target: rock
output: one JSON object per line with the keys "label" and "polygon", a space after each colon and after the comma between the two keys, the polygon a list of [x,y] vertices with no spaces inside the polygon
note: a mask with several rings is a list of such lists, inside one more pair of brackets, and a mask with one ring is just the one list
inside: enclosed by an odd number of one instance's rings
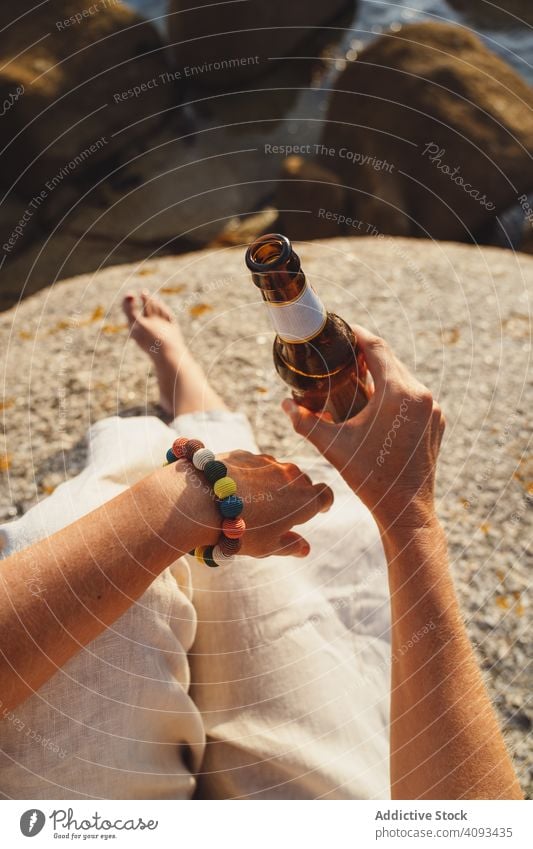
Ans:
{"label": "rock", "polygon": [[521,250],[526,253],[533,254],[533,231],[529,230],[526,237],[524,239],[521,246]]}
{"label": "rock", "polygon": [[230,219],[228,223],[217,237],[213,245],[219,247],[223,245],[228,246],[239,246],[250,243],[263,234],[275,231],[278,215],[277,210],[272,207],[267,207],[258,212],[243,217]]}
{"label": "rock", "polygon": [[531,253],[531,244],[533,240],[533,194],[519,196],[517,203],[499,215],[497,225],[492,235],[491,244]]}
{"label": "rock", "polygon": [[0,270],[3,265],[16,251],[22,240],[19,236],[19,231],[27,237],[31,238],[35,235],[37,222],[34,216],[27,217],[27,201],[13,192],[7,194],[0,206]]}
{"label": "rock", "polygon": [[[484,47],[476,36],[457,26],[429,23],[405,26],[399,34],[388,33],[366,48],[355,62],[350,63],[336,83],[322,139],[323,149],[315,161],[334,171],[342,183],[347,185],[349,215],[362,222],[362,232],[373,232],[371,228],[394,235],[412,235],[459,241],[481,237],[495,225],[497,214],[517,202],[517,196],[533,188],[533,91],[508,65]],[[323,205],[318,188],[312,209]],[[294,205],[301,206],[295,185]]]}
{"label": "rock", "polygon": [[177,66],[184,81],[200,87],[235,86],[268,72],[272,66],[271,57],[284,57],[292,55],[320,26],[328,24],[347,8],[354,5],[354,0],[329,0],[328,4],[315,0],[295,0],[288,2],[281,0],[248,0],[244,2],[214,4],[209,0],[172,0],[168,20],[169,38],[174,48]]}
{"label": "rock", "polygon": [[[343,232],[337,221],[327,217],[329,210],[337,210],[342,214],[346,213],[347,201],[347,192],[335,173],[313,161],[294,155],[284,160],[274,202],[275,207],[279,210],[279,218],[274,230],[287,233],[295,240],[333,237]],[[318,200],[320,207],[315,206]]]}
{"label": "rock", "polygon": [[[227,134],[211,132],[207,140],[200,134],[193,140],[181,138],[170,130],[151,136],[148,145],[124,153],[125,164],[111,177],[96,188],[65,222],[63,230],[80,237],[89,232],[93,238],[105,239],[115,244],[126,242],[164,248],[175,242],[201,247],[218,236],[232,218],[252,212],[261,207],[271,191],[275,176],[274,161],[268,163],[258,180],[258,159],[249,143],[245,145]],[[265,180],[269,163],[271,168],[271,183]]]}
{"label": "rock", "polygon": [[[437,395],[448,420],[438,472],[438,509],[449,535],[452,567],[469,635],[478,643],[492,697],[499,696],[498,707],[503,724],[515,709],[509,697],[523,710],[530,691],[528,614],[527,599],[531,571],[523,545],[532,535],[533,513],[523,502],[532,478],[530,466],[530,319],[526,292],[533,286],[533,258],[499,249],[376,236],[372,238],[344,238],[295,244],[304,268],[327,305],[350,321],[358,321],[387,337],[398,354]],[[261,449],[291,460],[308,450],[280,413],[279,402],[287,393],[274,370],[271,351],[272,331],[246,266],[242,247],[200,251],[174,258],[156,258],[102,269],[49,287],[0,316],[0,336],[7,341],[2,350],[2,406],[5,432],[0,451],[9,469],[0,474],[0,516],[9,517],[24,509],[83,465],[83,438],[87,427],[105,415],[152,411],[157,392],[151,364],[130,339],[120,308],[120,298],[128,289],[158,291],[175,313],[194,352],[228,403],[245,409],[254,424]],[[509,738],[526,791],[533,791],[533,781],[525,768],[533,755],[533,739],[523,723],[509,727]]]}
{"label": "rock", "polygon": [[66,278],[109,266],[129,262],[140,261],[146,257],[146,247],[129,242],[113,244],[106,240],[93,238],[89,232],[83,239],[63,231],[55,238],[40,236],[32,241],[26,249],[22,250],[0,268],[1,272],[0,299],[0,311],[5,310],[27,297],[44,288],[55,284],[59,279]]}
{"label": "rock", "polygon": [[[152,26],[118,1],[88,4],[80,0],[61,0],[51,5],[22,0],[15,4],[3,3],[0,8],[0,24],[3,34],[0,50],[0,102],[11,102],[16,92],[21,92],[2,117],[0,144],[5,149],[0,158],[0,181],[9,187],[13,181],[29,200],[42,191],[49,195],[71,177],[79,178],[84,172],[95,169],[102,160],[110,158],[131,139],[147,134],[160,119],[158,113],[170,104],[172,85],[162,83],[161,75],[167,72],[162,42]],[[146,88],[135,97],[134,86]],[[147,84],[154,80],[154,85],[148,89]]]}
{"label": "rock", "polygon": [[467,21],[481,27],[514,27],[533,26],[533,10],[530,0],[497,0],[497,2],[485,2],[485,0],[447,0],[450,6],[464,13]]}

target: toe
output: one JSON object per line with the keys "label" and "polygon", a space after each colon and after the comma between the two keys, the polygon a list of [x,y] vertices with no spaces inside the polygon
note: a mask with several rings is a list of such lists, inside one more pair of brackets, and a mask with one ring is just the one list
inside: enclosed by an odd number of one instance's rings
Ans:
{"label": "toe", "polygon": [[170,322],[174,321],[173,320],[173,314],[163,301],[158,297],[154,295],[151,299],[152,306],[154,313]]}
{"label": "toe", "polygon": [[149,316],[153,314],[153,308],[152,299],[148,290],[144,289],[141,293],[140,297],[143,305],[143,313],[145,316]]}
{"label": "toe", "polygon": [[122,303],[122,307],[125,314],[130,325],[131,325],[137,320],[139,313],[138,307],[135,296],[131,293],[127,293],[124,298]]}

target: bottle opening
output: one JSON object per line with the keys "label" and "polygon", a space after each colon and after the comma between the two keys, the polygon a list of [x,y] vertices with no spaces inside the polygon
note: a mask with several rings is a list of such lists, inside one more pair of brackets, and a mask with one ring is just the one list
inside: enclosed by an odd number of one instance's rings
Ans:
{"label": "bottle opening", "polygon": [[267,272],[287,263],[291,256],[292,251],[292,247],[288,238],[280,234],[268,234],[257,239],[251,244],[246,253],[246,263],[249,269],[256,272]]}

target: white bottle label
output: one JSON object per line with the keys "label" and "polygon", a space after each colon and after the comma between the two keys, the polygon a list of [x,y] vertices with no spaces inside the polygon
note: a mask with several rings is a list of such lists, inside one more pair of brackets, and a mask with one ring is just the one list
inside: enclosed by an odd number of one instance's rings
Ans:
{"label": "white bottle label", "polygon": [[306,283],[298,298],[291,302],[281,302],[277,304],[270,302],[265,302],[273,325],[278,336],[286,342],[295,343],[301,343],[307,341],[320,333],[326,323],[327,313],[323,304],[312,288]]}

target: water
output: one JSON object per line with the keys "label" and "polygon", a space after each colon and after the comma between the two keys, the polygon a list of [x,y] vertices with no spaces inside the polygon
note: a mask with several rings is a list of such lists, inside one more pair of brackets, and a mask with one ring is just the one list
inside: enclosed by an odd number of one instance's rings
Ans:
{"label": "water", "polygon": [[[412,23],[427,20],[465,24],[465,16],[452,8],[443,0],[410,0],[410,2],[386,2],[386,0],[359,0],[351,27],[337,46],[339,56],[343,56],[349,50],[354,37],[365,43],[377,37],[382,30],[388,29],[391,25]],[[478,30],[471,27],[487,46],[513,66],[527,81],[533,84],[533,31],[527,27],[493,30],[488,29]],[[162,34],[165,34],[168,0],[128,0],[127,4],[152,21]]]}
{"label": "water", "polygon": [[168,0],[126,0],[125,4],[136,10],[140,14],[153,21],[160,31],[164,33],[165,27],[165,16],[168,10],[169,4]]}

